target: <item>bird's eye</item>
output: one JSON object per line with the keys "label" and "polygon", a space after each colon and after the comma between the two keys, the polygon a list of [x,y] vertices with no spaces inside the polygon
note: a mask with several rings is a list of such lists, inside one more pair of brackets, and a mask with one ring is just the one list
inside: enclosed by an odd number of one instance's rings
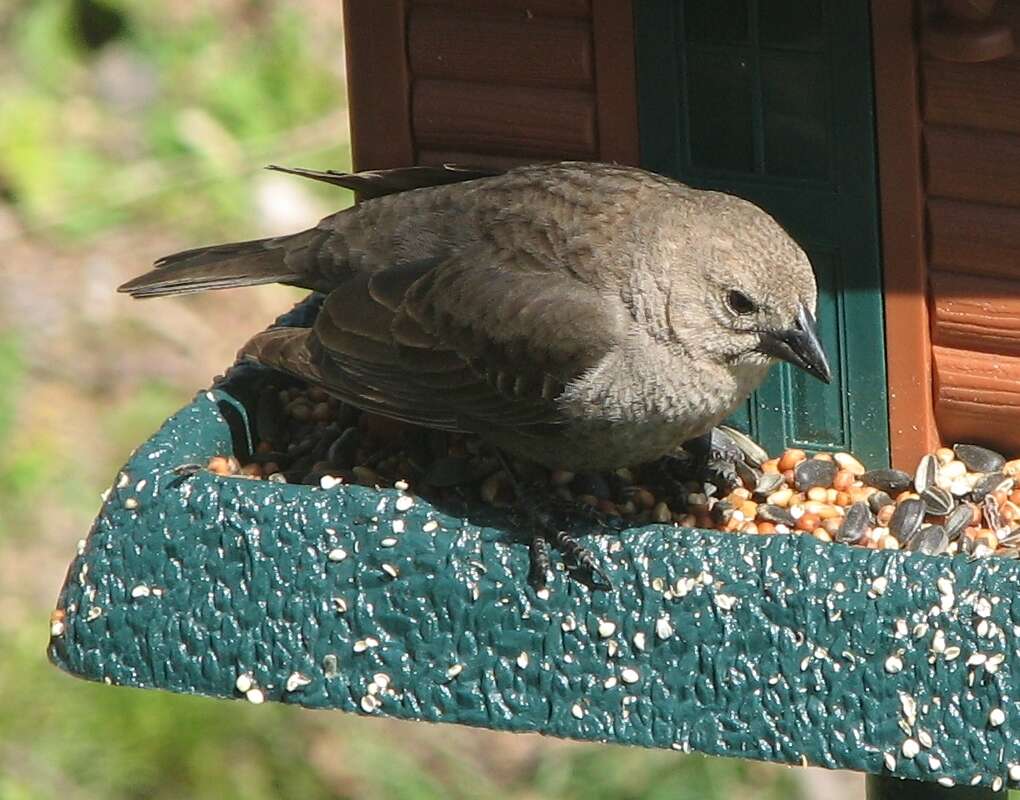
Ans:
{"label": "bird's eye", "polygon": [[754,313],[758,310],[758,306],[748,295],[738,290],[730,290],[726,296],[726,302],[731,311],[739,315],[745,315]]}

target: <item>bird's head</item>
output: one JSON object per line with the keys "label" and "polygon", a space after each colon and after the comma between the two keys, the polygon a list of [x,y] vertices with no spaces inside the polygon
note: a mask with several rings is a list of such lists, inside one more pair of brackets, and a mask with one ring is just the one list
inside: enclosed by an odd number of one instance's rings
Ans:
{"label": "bird's head", "polygon": [[745,200],[715,192],[696,192],[683,216],[685,251],[677,251],[670,283],[669,313],[672,331],[680,343],[717,363],[737,368],[744,366],[765,368],[777,359],[789,362],[828,384],[831,379],[830,367],[817,335],[815,320],[816,286],[811,264],[803,250],[769,214]]}

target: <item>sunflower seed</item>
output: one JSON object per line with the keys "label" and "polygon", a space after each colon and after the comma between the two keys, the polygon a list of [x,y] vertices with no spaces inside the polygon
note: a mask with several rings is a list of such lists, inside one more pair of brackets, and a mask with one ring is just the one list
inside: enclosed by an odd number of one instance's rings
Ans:
{"label": "sunflower seed", "polygon": [[740,450],[750,464],[756,467],[760,467],[769,457],[766,451],[749,437],[740,431],[728,426],[718,426],[716,430],[726,435]]}
{"label": "sunflower seed", "polygon": [[994,497],[989,495],[985,497],[982,506],[982,511],[984,520],[987,527],[995,531],[1002,527],[1002,522],[997,503]]}
{"label": "sunflower seed", "polygon": [[796,520],[789,510],[777,505],[766,504],[758,507],[758,518],[762,521],[786,525],[792,527],[796,525]]}
{"label": "sunflower seed", "polygon": [[950,513],[956,505],[955,499],[951,493],[940,487],[931,484],[929,487],[922,491],[921,498],[927,513],[937,516],[944,516]]}
{"label": "sunflower seed", "polygon": [[912,483],[912,477],[904,471],[893,469],[876,469],[864,473],[861,477],[862,482],[867,486],[871,486],[886,492],[892,496],[910,488]]}
{"label": "sunflower seed", "polygon": [[872,513],[877,514],[881,508],[889,505],[893,505],[894,501],[887,492],[880,490],[870,495],[867,502]]}
{"label": "sunflower seed", "polygon": [[971,493],[971,497],[974,501],[979,502],[983,500],[987,495],[997,491],[1003,491],[1007,492],[1011,491],[1014,485],[1014,480],[1001,472],[993,472],[981,476],[975,483]]}
{"label": "sunflower seed", "polygon": [[915,490],[919,493],[924,493],[927,489],[935,484],[937,474],[938,464],[936,457],[929,453],[921,458],[916,469],[914,479],[914,484]]}
{"label": "sunflower seed", "polygon": [[759,470],[741,460],[735,463],[734,467],[738,477],[745,487],[755,487],[760,479],[762,474]]}
{"label": "sunflower seed", "polygon": [[930,525],[919,532],[911,541],[910,549],[928,555],[938,555],[944,552],[948,548],[949,540],[943,527],[939,525]]}
{"label": "sunflower seed", "polygon": [[1005,458],[1000,454],[989,449],[972,444],[961,443],[955,445],[953,449],[958,459],[963,462],[970,471],[982,473],[995,472],[1001,469],[1005,463]]}
{"label": "sunflower seed", "polygon": [[754,495],[763,498],[780,489],[784,485],[785,480],[782,474],[776,473],[766,473],[762,474],[754,488]]}
{"label": "sunflower seed", "polygon": [[871,524],[871,514],[866,503],[858,502],[850,506],[842,523],[836,534],[836,541],[847,544],[852,544],[857,542],[865,535]]}
{"label": "sunflower seed", "polygon": [[970,506],[966,505],[959,505],[949,514],[945,521],[944,526],[947,537],[950,542],[957,540],[963,532],[965,528],[970,525],[972,517],[972,510]]}
{"label": "sunflower seed", "polygon": [[888,525],[891,534],[902,544],[906,544],[919,530],[925,515],[924,505],[919,499],[909,498],[901,503],[896,509]]}
{"label": "sunflower seed", "polygon": [[816,459],[809,459],[802,462],[795,468],[794,477],[795,485],[798,491],[805,492],[814,487],[826,487],[830,486],[838,470],[836,462]]}

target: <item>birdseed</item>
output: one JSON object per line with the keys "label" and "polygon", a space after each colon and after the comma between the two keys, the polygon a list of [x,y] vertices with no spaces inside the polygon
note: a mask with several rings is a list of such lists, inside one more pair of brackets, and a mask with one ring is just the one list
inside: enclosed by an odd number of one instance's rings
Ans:
{"label": "birdseed", "polygon": [[[910,471],[882,468],[870,470],[849,452],[814,454],[793,448],[771,458],[743,434],[723,431],[745,456],[736,466],[739,485],[721,488],[675,471],[676,459],[597,473],[578,473],[511,461],[515,477],[539,506],[546,501],[610,529],[660,524],[753,535],[802,534],[820,541],[870,549],[910,550],[929,555],[1020,558],[1020,460],[1010,460],[991,450],[964,442],[927,453]],[[476,436],[426,430],[351,408],[317,388],[292,384],[263,386],[251,411],[264,435],[244,464],[230,454],[211,457],[206,467],[218,476],[303,484],[332,490],[354,485],[398,490],[393,506],[399,512],[411,510],[419,496],[436,506],[466,508],[480,503],[506,509],[514,503],[515,489],[497,454]],[[939,581],[943,610],[953,607],[952,583]],[[874,580],[870,594],[880,596],[886,584]],[[422,527],[425,532],[437,531],[440,525],[432,519]],[[117,487],[128,488],[132,480],[123,474]],[[128,497],[123,505],[136,508],[137,499]]]}

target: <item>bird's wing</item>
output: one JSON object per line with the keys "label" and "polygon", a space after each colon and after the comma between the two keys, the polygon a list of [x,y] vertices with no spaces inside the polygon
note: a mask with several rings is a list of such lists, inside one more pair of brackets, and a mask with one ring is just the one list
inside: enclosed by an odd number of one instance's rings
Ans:
{"label": "bird's wing", "polygon": [[361,199],[371,199],[415,189],[461,182],[501,174],[501,170],[479,167],[445,164],[441,166],[417,166],[349,173],[328,170],[324,171],[268,165],[268,169],[324,182],[357,192]]}
{"label": "bird's wing", "polygon": [[483,261],[479,253],[438,262],[428,261],[397,265],[347,281],[328,296],[312,330],[285,333],[273,331],[254,337],[242,354],[320,384],[355,406],[405,421],[444,429],[478,431],[493,427],[514,428],[564,422],[557,399],[566,384],[597,365],[622,335],[623,321],[613,303],[568,274],[559,271],[523,272],[510,265]]}

